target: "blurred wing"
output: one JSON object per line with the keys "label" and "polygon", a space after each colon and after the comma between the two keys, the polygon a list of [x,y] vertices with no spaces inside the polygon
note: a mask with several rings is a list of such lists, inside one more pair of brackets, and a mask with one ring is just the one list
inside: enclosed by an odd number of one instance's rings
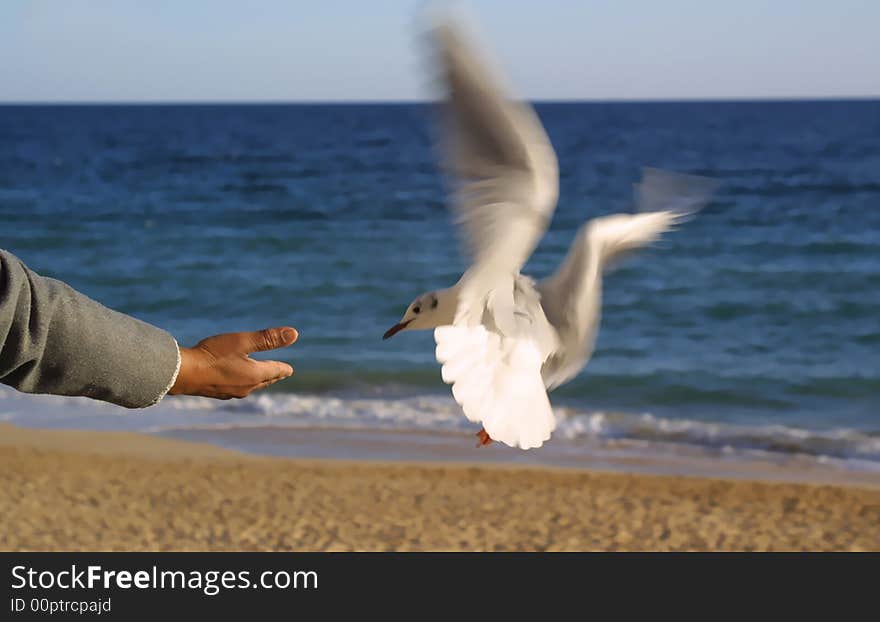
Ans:
{"label": "blurred wing", "polygon": [[529,338],[506,338],[479,326],[444,326],[435,329],[436,357],[442,365],[442,376],[445,383],[452,384],[452,393],[470,421],[481,423],[492,439],[513,447],[525,449],[540,447],[550,436],[555,427],[555,420],[541,375],[542,357],[539,344]]}
{"label": "blurred wing", "polygon": [[445,98],[442,104],[442,137],[440,141],[446,167],[455,180],[453,208],[462,237],[475,265],[483,274],[516,273],[528,259],[546,229],[555,207],[558,191],[558,174],[556,158],[548,137],[531,107],[507,99],[496,78],[466,41],[461,31],[448,22],[434,29],[438,61]]}
{"label": "blurred wing", "polygon": [[717,180],[707,177],[684,174],[654,168],[646,167],[643,171],[641,183],[634,184],[634,193],[638,212],[655,212],[666,211],[676,213],[679,223],[683,217],[694,214],[706,204],[717,189],[719,184]]}
{"label": "blurred wing", "polygon": [[602,274],[630,253],[652,243],[703,207],[719,184],[713,179],[654,169],[645,169],[641,183],[635,184],[636,200],[640,214],[615,214],[593,219],[581,227],[566,258],[555,273],[540,283],[541,303],[548,319],[558,333],[562,346],[546,361],[543,372],[547,388],[552,389],[573,378],[587,363],[592,353],[601,318]]}

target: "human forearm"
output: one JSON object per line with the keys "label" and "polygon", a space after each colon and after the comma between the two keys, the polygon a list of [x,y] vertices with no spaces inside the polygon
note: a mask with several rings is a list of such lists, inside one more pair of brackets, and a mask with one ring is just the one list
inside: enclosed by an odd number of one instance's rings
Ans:
{"label": "human forearm", "polygon": [[25,392],[85,396],[133,408],[149,406],[159,400],[173,384],[179,365],[179,353],[174,339],[165,331],[105,307],[59,281],[40,276],[29,270],[12,254],[0,250],[0,382]]}

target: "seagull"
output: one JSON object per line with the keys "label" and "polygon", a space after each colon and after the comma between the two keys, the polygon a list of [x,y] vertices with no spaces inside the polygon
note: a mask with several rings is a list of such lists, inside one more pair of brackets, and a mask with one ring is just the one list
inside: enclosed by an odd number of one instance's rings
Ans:
{"label": "seagull", "polygon": [[433,329],[443,382],[452,385],[452,394],[469,421],[481,424],[478,447],[499,441],[513,448],[535,449],[548,440],[557,425],[547,392],[573,379],[586,365],[592,354],[600,321],[603,272],[625,254],[653,242],[701,208],[715,189],[714,179],[647,168],[634,188],[638,213],[610,215],[589,220],[578,231],[565,259],[555,273],[538,282],[520,272],[548,227],[558,198],[558,169],[555,151],[531,106],[513,101],[460,27],[449,21],[440,23],[432,31],[444,95],[441,101],[441,152],[453,186],[450,204],[470,266],[454,286],[419,295],[407,308],[401,320],[383,335],[385,340],[402,331]]}

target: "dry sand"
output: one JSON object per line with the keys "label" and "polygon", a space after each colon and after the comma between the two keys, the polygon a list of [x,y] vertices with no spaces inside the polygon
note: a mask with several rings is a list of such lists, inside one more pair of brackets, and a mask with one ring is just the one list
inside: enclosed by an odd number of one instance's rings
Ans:
{"label": "dry sand", "polygon": [[880,490],[841,486],[774,483],[575,471],[548,468],[309,461],[252,457],[205,445],[129,433],[41,431],[0,426],[0,550],[782,550],[880,550]]}

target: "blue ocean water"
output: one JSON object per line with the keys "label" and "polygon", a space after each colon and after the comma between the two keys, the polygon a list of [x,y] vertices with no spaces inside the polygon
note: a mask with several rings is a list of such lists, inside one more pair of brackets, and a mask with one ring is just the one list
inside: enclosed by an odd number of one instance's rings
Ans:
{"label": "blue ocean water", "polygon": [[[300,329],[300,342],[279,356],[293,363],[298,373],[257,404],[277,422],[308,417],[320,404],[336,404],[336,417],[392,425],[465,425],[439,376],[431,333],[408,333],[386,342],[380,337],[419,292],[453,284],[463,270],[431,144],[430,109],[421,105],[148,105],[142,106],[0,106],[0,244],[41,273],[60,278],[107,305],[164,327],[186,345],[210,334],[290,323]],[[712,205],[661,244],[632,258],[606,279],[603,319],[595,355],[582,375],[552,395],[570,435],[593,434],[880,460],[880,101],[803,102],[538,104],[537,108],[560,158],[561,199],[549,233],[526,268],[538,278],[555,269],[581,223],[594,216],[632,209],[631,188],[645,165],[716,177],[723,183]]]}

